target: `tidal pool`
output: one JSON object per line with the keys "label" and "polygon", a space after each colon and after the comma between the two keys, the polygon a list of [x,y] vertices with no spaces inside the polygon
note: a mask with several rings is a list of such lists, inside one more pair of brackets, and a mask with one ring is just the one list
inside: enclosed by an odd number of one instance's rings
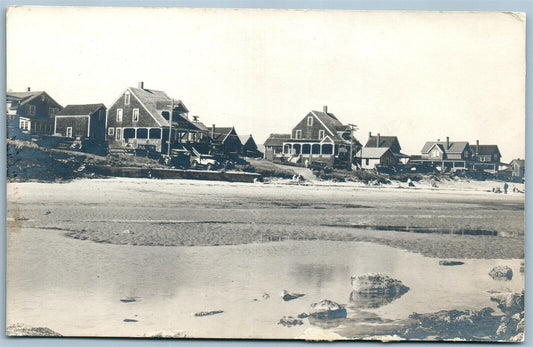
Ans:
{"label": "tidal pool", "polygon": [[[413,312],[423,313],[454,309],[478,309],[489,306],[499,311],[490,299],[490,291],[520,291],[525,287],[519,259],[460,259],[466,264],[458,266],[439,266],[439,258],[430,258],[411,252],[373,243],[325,241],[289,241],[213,247],[170,247],[103,244],[64,237],[64,232],[29,228],[7,234],[7,324],[22,323],[32,326],[44,326],[67,336],[152,336],[160,332],[184,334],[188,337],[255,338],[287,338],[304,337],[309,328],[317,328],[304,318],[302,325],[288,327],[278,324],[281,317],[309,312],[311,304],[326,299],[346,305],[348,318],[343,324],[365,325],[365,335],[371,320],[357,317],[374,317],[393,322],[404,319]],[[350,301],[351,288],[350,277],[371,272],[383,273],[401,281],[411,289],[402,296],[382,305],[371,305],[367,308]],[[487,274],[496,265],[509,265],[515,273],[511,281],[495,281]],[[285,302],[281,296],[283,290],[306,294],[298,299]],[[321,325],[329,332],[339,332],[338,326]],[[376,335],[380,331],[378,319],[374,321]],[[200,312],[217,312],[213,314],[194,316]]]}

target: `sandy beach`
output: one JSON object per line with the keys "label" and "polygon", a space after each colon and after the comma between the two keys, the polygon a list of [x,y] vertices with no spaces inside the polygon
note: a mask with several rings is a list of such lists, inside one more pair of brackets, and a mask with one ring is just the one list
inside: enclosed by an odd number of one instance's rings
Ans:
{"label": "sandy beach", "polygon": [[[477,310],[487,307],[500,310],[489,298],[493,292],[519,292],[525,287],[520,265],[524,255],[524,193],[495,194],[490,191],[499,182],[444,182],[436,189],[421,181],[414,189],[400,183],[383,186],[370,186],[352,183],[310,182],[299,185],[286,180],[252,184],[178,180],[120,179],[75,180],[67,183],[47,183],[29,182],[8,184],[8,245],[7,323],[48,328],[65,336],[125,336],[310,338],[314,335],[355,338],[377,336],[413,313],[428,313],[440,310]],[[385,273],[401,280],[411,288],[402,298],[383,305],[363,309],[350,302],[350,276],[371,272]],[[347,306],[348,318],[339,326],[321,326],[306,320],[300,326],[286,327],[277,323],[284,316],[295,316],[309,309],[310,304],[327,298]],[[488,274],[493,266],[511,266],[515,275],[511,281],[495,281]],[[282,290],[293,290],[306,295],[288,303],[280,299]],[[452,267],[438,265],[442,259],[462,260],[464,265]]]}

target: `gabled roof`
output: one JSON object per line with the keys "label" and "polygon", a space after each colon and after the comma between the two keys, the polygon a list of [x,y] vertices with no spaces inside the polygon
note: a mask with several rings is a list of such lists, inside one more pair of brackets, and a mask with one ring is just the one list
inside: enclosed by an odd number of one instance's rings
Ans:
{"label": "gabled roof", "polygon": [[392,147],[395,141],[399,144],[398,138],[395,136],[380,136],[380,141],[379,146],[377,144],[377,136],[369,136],[369,137],[366,144],[365,143],[365,147],[383,147],[389,148]]}
{"label": "gabled roof", "polygon": [[372,159],[377,159],[381,158],[388,150],[390,153],[390,149],[386,147],[363,147],[356,155],[356,157]]}
{"label": "gabled roof", "polygon": [[164,118],[160,113],[164,111],[170,112],[171,104],[171,99],[165,92],[161,91],[154,90],[148,89],[142,89],[130,87],[128,89],[141,103],[145,108],[152,116],[161,126],[169,126],[169,121]]}
{"label": "gabled roof", "polygon": [[465,149],[465,147],[469,146],[469,143],[465,141],[450,141],[449,144],[448,149],[446,142],[440,141],[427,141],[420,152],[425,154],[429,152],[433,147],[436,144],[440,147],[443,152],[448,153],[462,153]]}
{"label": "gabled roof", "polygon": [[472,153],[476,153],[476,152],[480,155],[492,155],[497,153],[497,154],[501,155],[497,145],[479,145],[479,149],[478,150],[477,145],[470,145],[470,146]]}
{"label": "gabled roof", "polygon": [[13,100],[22,101],[21,104],[25,103],[43,94],[45,92],[43,91],[30,91],[26,92],[7,92],[7,100]]}
{"label": "gabled roof", "polygon": [[202,131],[206,131],[207,133],[208,129],[202,122],[196,121],[192,121],[192,124],[197,128]]}
{"label": "gabled roof", "polygon": [[285,140],[289,140],[292,136],[289,134],[270,134],[269,138],[265,141],[264,146],[268,146],[279,147],[283,146],[283,144]]}
{"label": "gabled roof", "polygon": [[241,143],[241,144],[245,145],[247,142],[251,140],[252,141],[255,143],[255,141],[253,139],[252,135],[240,135],[238,136]]}
{"label": "gabled roof", "polygon": [[338,139],[343,139],[338,136],[337,131],[345,131],[348,127],[344,125],[336,118],[334,114],[314,110],[309,113],[314,115],[326,128],[330,133],[330,135]]}
{"label": "gabled roof", "polygon": [[67,105],[64,109],[57,113],[57,115],[90,115],[97,111],[102,107],[104,107],[105,109],[105,105],[101,103],[97,103],[99,104],[85,104],[71,105]]}
{"label": "gabled roof", "polygon": [[521,159],[513,159],[510,164],[513,164],[514,163],[518,165],[523,167],[524,165],[525,167],[525,160]]}
{"label": "gabled roof", "polygon": [[44,94],[45,94],[54,102],[61,107],[63,107],[52,98],[44,91],[27,91],[25,92],[7,92],[6,95],[6,100],[9,101],[19,101],[21,106],[38,97]]}
{"label": "gabled roof", "polygon": [[[213,132],[213,127],[208,128],[208,129],[210,133],[209,133],[213,138],[213,140],[221,142],[224,142],[227,138],[231,136],[235,136],[240,143],[240,140],[234,128],[235,127],[216,127],[215,125]],[[230,134],[235,131],[235,134]]]}

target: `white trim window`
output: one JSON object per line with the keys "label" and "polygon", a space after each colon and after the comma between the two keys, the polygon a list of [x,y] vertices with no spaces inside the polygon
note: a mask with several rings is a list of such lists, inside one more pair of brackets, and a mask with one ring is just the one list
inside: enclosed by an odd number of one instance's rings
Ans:
{"label": "white trim window", "polygon": [[295,139],[301,139],[302,137],[302,130],[295,130]]}
{"label": "white trim window", "polygon": [[114,130],[116,130],[112,127],[111,127],[109,128],[108,129],[108,136],[114,136]]}
{"label": "white trim window", "polygon": [[73,137],[72,131],[72,127],[67,127],[66,130],[66,137]]}
{"label": "white trim window", "polygon": [[122,139],[122,132],[121,130],[123,129],[119,128],[116,128],[115,136],[115,140],[117,140],[117,141]]}
{"label": "white trim window", "polygon": [[310,115],[307,119],[307,125],[309,126],[313,126],[313,117],[311,116]]}
{"label": "white trim window", "polygon": [[21,119],[20,118],[19,124],[19,128],[23,130],[31,130],[31,122],[29,120]]}
{"label": "white trim window", "polygon": [[27,111],[29,116],[35,116],[36,112],[36,106],[34,105],[26,105],[28,106]]}
{"label": "white trim window", "polygon": [[129,92],[126,92],[124,96],[124,103],[125,105],[129,105],[130,104],[131,96]]}
{"label": "white trim window", "polygon": [[320,129],[318,133],[318,137],[320,141],[321,140],[325,137],[325,130],[321,129]]}
{"label": "white trim window", "polygon": [[138,122],[139,120],[139,110],[138,108],[134,108],[132,112],[132,122]]}
{"label": "white trim window", "polygon": [[122,122],[123,116],[123,109],[119,108],[117,109],[116,120],[118,122]]}

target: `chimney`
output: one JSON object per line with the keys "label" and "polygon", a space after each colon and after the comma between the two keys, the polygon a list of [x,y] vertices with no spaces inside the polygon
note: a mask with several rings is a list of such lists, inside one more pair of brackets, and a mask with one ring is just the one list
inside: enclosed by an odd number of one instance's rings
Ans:
{"label": "chimney", "polygon": [[139,83],[138,81],[138,89],[144,89],[144,82],[140,81]]}
{"label": "chimney", "polygon": [[327,114],[328,112],[328,107],[327,106],[323,106],[323,112]]}
{"label": "chimney", "polygon": [[446,140],[446,149],[449,149],[450,145],[449,141],[449,137],[447,135]]}
{"label": "chimney", "polygon": [[377,136],[377,143],[376,147],[380,147],[380,142],[381,138],[380,137],[380,133],[378,133]]}
{"label": "chimney", "polygon": [[215,135],[215,124],[213,124],[212,127],[211,134],[211,138],[214,139]]}
{"label": "chimney", "polygon": [[479,154],[479,140],[476,140],[476,154],[475,152],[476,156]]}
{"label": "chimney", "polygon": [[368,137],[369,135],[369,140],[372,136],[372,132],[370,130]]}
{"label": "chimney", "polygon": [[30,92],[31,91],[31,87],[27,87],[27,91]]}

